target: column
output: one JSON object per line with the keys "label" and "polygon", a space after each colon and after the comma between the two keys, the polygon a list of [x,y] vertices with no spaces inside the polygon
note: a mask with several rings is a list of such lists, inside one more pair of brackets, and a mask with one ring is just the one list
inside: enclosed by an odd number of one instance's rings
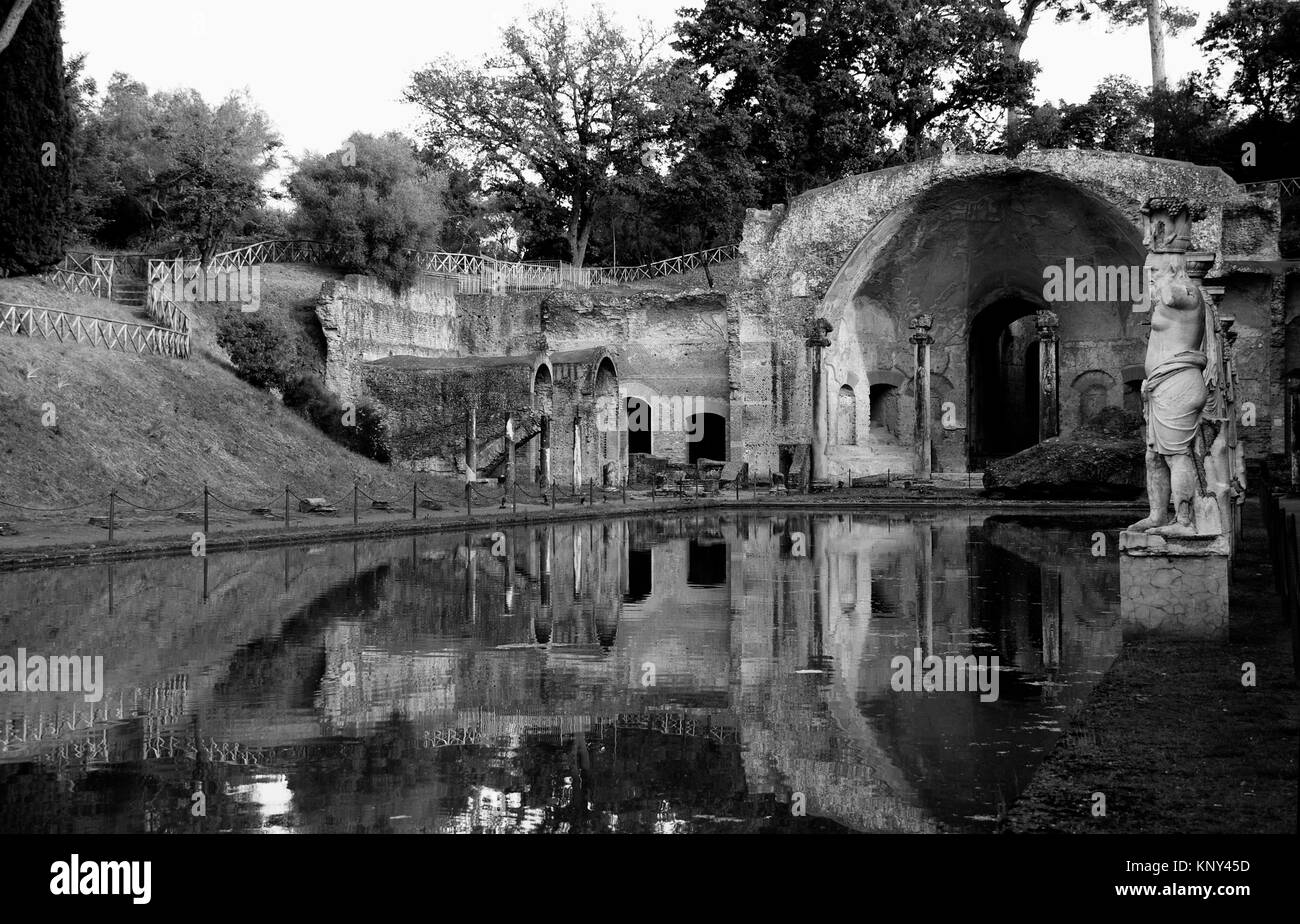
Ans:
{"label": "column", "polygon": [[516,476],[515,447],[513,416],[508,415],[506,420],[505,431],[507,475],[506,480],[506,492],[505,497],[513,497]]}
{"label": "column", "polygon": [[581,421],[579,417],[575,415],[573,422],[572,482],[573,489],[576,493],[582,486],[582,448]]}
{"label": "column", "polygon": [[477,476],[476,444],[477,440],[476,431],[476,408],[471,406],[467,414],[465,432],[465,462],[467,470],[466,475],[467,481]]}
{"label": "column", "polygon": [[822,417],[828,405],[824,396],[825,384],[822,369],[822,350],[831,345],[827,335],[834,328],[826,318],[811,317],[805,321],[806,347],[812,351],[812,380],[811,384],[812,426],[807,471],[808,489],[821,474],[817,466],[817,455],[824,450],[829,438],[828,422]]}
{"label": "column", "polygon": [[932,476],[931,449],[931,396],[930,349],[933,339],[930,335],[933,319],[928,315],[918,315],[908,323],[913,332],[909,339],[915,346],[914,394],[915,398],[915,435],[918,458],[917,474],[927,479]]}
{"label": "column", "polygon": [[540,420],[539,445],[539,470],[537,474],[539,482],[539,487],[545,490],[549,489],[552,483],[550,446],[551,442],[551,419],[549,415],[543,415]]}
{"label": "column", "polygon": [[1038,438],[1039,442],[1059,435],[1058,368],[1059,319],[1055,313],[1047,309],[1040,309],[1037,314],[1037,330],[1040,342],[1039,353],[1039,407]]}

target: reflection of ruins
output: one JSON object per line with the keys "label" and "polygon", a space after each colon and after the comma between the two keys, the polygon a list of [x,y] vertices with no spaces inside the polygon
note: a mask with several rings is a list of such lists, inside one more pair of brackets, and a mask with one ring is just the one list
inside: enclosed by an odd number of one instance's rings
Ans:
{"label": "reflection of ruins", "polygon": [[[499,557],[487,536],[429,537],[358,547],[355,578],[349,546],[331,547],[331,558],[350,567],[323,580],[273,632],[245,639],[205,681],[185,686],[185,716],[146,710],[143,719],[65,730],[23,753],[56,779],[100,765],[173,767],[176,780],[222,780],[216,800],[248,824],[309,830],[672,829],[718,817],[787,819],[799,793],[811,818],[859,830],[922,831],[991,814],[1014,797],[1059,729],[1060,710],[1081,697],[1118,648],[1116,569],[1087,554],[1092,524],[1047,527],[1034,519],[791,514],[787,516],[690,516],[577,523],[511,531]],[[918,649],[935,654],[998,654],[1004,667],[999,701],[981,704],[977,695],[894,693],[889,659]],[[257,804],[282,806],[273,820],[246,819]],[[0,808],[21,829],[24,808],[9,803]]]}

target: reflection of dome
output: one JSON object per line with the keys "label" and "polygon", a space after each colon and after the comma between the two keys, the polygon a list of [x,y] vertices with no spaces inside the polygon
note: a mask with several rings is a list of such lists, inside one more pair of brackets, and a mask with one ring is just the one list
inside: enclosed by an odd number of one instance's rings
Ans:
{"label": "reflection of dome", "polygon": [[548,644],[551,638],[553,620],[550,607],[542,607],[538,616],[534,621],[534,633],[537,642],[541,644]]}

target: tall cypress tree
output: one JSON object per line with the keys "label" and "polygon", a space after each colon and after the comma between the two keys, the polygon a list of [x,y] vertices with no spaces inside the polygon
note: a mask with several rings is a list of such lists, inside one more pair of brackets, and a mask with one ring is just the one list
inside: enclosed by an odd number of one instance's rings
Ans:
{"label": "tall cypress tree", "polygon": [[[0,275],[33,273],[51,266],[63,258],[71,187],[72,118],[64,84],[62,44],[60,35],[61,7],[59,0],[35,0],[24,14],[9,45],[0,52]],[[0,21],[8,15],[13,0],[0,0]]]}

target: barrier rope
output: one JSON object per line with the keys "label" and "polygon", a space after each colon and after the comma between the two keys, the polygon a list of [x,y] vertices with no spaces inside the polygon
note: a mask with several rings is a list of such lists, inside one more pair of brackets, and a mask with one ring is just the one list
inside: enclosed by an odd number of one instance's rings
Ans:
{"label": "barrier rope", "polygon": [[16,509],[45,513],[60,512],[66,512],[92,506],[100,501],[95,500],[88,501],[73,506],[60,508],[39,508],[16,504],[0,500],[0,506],[10,507]]}
{"label": "barrier rope", "polygon": [[192,500],[187,500],[180,504],[172,507],[158,508],[153,508],[136,504],[128,500],[119,494],[116,499],[125,504],[136,509],[152,512],[172,512],[187,507],[195,506],[196,501]]}
{"label": "barrier rope", "polygon": [[237,512],[251,514],[252,510],[256,508],[270,508],[272,504],[280,499],[282,495],[278,495],[264,504],[255,504],[249,507],[241,507],[227,503],[209,489],[208,497],[221,505]]}
{"label": "barrier rope", "polygon": [[[535,491],[517,481],[513,486],[498,482],[499,492],[470,482],[471,493],[484,501],[497,503],[519,497],[544,504],[565,502],[580,503],[595,502],[594,492],[578,490],[571,486],[567,489],[554,483],[548,488]],[[207,488],[206,497],[220,506],[234,512],[253,516],[253,510],[274,510],[285,497],[285,493],[278,492],[265,503],[241,505],[231,503]],[[153,513],[169,513],[198,506],[202,503],[203,495],[190,496],[174,506],[152,507],[136,503],[113,491],[114,498],[130,508]],[[0,507],[38,513],[66,513],[108,503],[106,498],[97,498],[70,506],[53,508],[36,507],[0,500]],[[394,498],[378,498],[357,484],[335,500],[325,502],[326,506],[337,508],[346,503],[353,491],[372,502],[396,506],[401,500]],[[413,485],[416,496],[432,502],[441,508],[448,503],[447,499],[434,496],[417,481]],[[619,498],[620,491],[609,492],[602,486],[599,490],[601,502],[608,502],[610,497]],[[300,502],[310,500],[288,486],[286,495]]]}
{"label": "barrier rope", "polygon": [[359,485],[355,488],[359,494],[364,496],[368,499],[373,502],[388,504],[396,503],[393,500],[377,498],[369,494],[366,490],[359,487]]}

